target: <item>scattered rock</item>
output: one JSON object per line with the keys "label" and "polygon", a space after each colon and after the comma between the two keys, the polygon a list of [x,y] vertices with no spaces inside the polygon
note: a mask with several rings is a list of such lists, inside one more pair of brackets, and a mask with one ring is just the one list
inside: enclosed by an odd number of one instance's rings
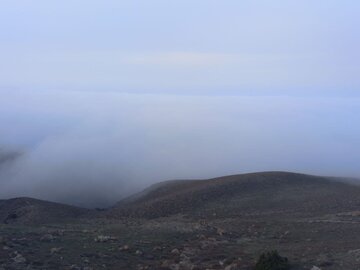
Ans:
{"label": "scattered rock", "polygon": [[129,251],[130,247],[127,245],[125,245],[121,247],[120,246],[119,251]]}
{"label": "scattered rock", "polygon": [[40,239],[40,241],[45,242],[51,242],[55,240],[56,238],[51,234],[47,234],[43,235]]}
{"label": "scattered rock", "polygon": [[96,242],[103,242],[116,241],[117,239],[118,238],[111,236],[99,235],[93,240]]}
{"label": "scattered rock", "polygon": [[183,256],[183,259],[178,263],[180,264],[178,264],[180,268],[179,269],[193,270],[195,267],[196,266],[192,264],[190,260],[191,259],[186,256]]}
{"label": "scattered rock", "polygon": [[135,254],[139,256],[143,255],[143,252],[140,250],[136,250]]}
{"label": "scattered rock", "polygon": [[220,228],[217,228],[217,233],[219,236],[223,236],[225,232],[225,230]]}
{"label": "scattered rock", "polygon": [[235,270],[239,269],[239,267],[237,263],[233,263],[229,265],[224,268],[224,270]]}
{"label": "scattered rock", "polygon": [[310,269],[313,270],[320,270],[322,269],[316,266],[314,266]]}
{"label": "scattered rock", "polygon": [[50,251],[50,252],[52,255],[55,254],[59,253],[63,248],[61,247],[53,247],[55,248],[51,248]]}
{"label": "scattered rock", "polygon": [[17,264],[21,264],[26,263],[26,258],[21,255],[20,253],[16,253],[16,256],[11,259]]}
{"label": "scattered rock", "polygon": [[180,254],[180,251],[176,248],[172,250],[171,253],[171,254],[178,255]]}
{"label": "scattered rock", "polygon": [[159,246],[155,246],[153,249],[153,251],[160,251],[163,249]]}
{"label": "scattered rock", "polygon": [[163,262],[162,260],[161,267],[164,268],[170,268],[171,263],[170,262],[169,260],[164,260]]}
{"label": "scattered rock", "polygon": [[322,254],[318,256],[317,261],[317,265],[321,266],[322,267],[330,266],[334,264],[333,263],[332,259],[329,255],[325,254]]}
{"label": "scattered rock", "polygon": [[180,265],[178,264],[171,264],[169,267],[170,270],[180,270]]}
{"label": "scattered rock", "polygon": [[357,249],[353,250],[349,250],[348,253],[351,254],[360,255],[360,249]]}

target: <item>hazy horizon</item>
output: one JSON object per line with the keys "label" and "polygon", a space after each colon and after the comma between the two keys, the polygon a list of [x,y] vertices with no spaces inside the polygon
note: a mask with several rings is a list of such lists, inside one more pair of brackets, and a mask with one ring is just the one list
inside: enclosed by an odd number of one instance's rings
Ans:
{"label": "hazy horizon", "polygon": [[360,2],[331,0],[291,2],[251,1],[128,1],[63,1],[59,2],[15,0],[0,2],[0,199],[18,196],[28,196],[85,206],[106,206],[155,182],[173,179],[192,179],[259,171],[290,171],[322,175],[360,177],[359,161],[360,139],[360,94],[359,59],[360,32],[358,14]]}

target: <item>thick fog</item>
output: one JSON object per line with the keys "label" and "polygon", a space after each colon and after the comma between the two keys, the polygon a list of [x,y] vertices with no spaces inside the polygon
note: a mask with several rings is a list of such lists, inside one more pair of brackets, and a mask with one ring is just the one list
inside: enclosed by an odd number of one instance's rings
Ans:
{"label": "thick fog", "polygon": [[282,170],[326,175],[359,177],[360,127],[359,123],[360,107],[360,54],[359,1],[318,0],[286,1],[145,0],[127,1],[64,0],[60,1],[39,0],[33,1],[0,1],[0,199],[27,196],[91,207],[104,207],[155,182],[171,179],[205,178],[253,171]]}
{"label": "thick fog", "polygon": [[155,182],[171,179],[205,178],[245,172],[269,170],[284,170],[327,175],[360,176],[358,161],[360,128],[356,121],[360,111],[360,99],[283,97],[199,96],[138,95],[113,93],[44,91],[16,92],[5,92],[0,101],[1,155],[0,197],[4,199],[17,196],[27,196],[91,207],[101,207],[110,205],[118,200]]}

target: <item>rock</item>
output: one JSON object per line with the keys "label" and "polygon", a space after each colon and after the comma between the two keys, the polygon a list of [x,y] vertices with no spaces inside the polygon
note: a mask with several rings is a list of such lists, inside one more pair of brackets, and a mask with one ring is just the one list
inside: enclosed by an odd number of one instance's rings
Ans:
{"label": "rock", "polygon": [[329,255],[325,254],[322,254],[318,256],[317,261],[317,265],[323,267],[325,267],[333,265],[333,263],[332,259]]}
{"label": "rock", "polygon": [[349,249],[348,254],[360,255],[360,249],[356,249],[354,250],[350,250]]}
{"label": "rock", "polygon": [[127,245],[125,245],[121,247],[118,249],[121,251],[129,251],[130,247]]}
{"label": "rock", "polygon": [[79,266],[75,264],[70,266],[70,270],[81,270],[81,266],[80,268]]}
{"label": "rock", "polygon": [[170,270],[180,270],[180,264],[171,264],[169,267]]}
{"label": "rock", "polygon": [[320,270],[322,269],[316,266],[314,266],[310,269],[313,270]]}
{"label": "rock", "polygon": [[239,269],[239,268],[238,264],[234,263],[233,263],[229,265],[224,268],[224,270],[235,270]]}
{"label": "rock", "polygon": [[60,252],[63,248],[59,247],[58,248],[56,247],[52,248],[50,250],[51,255],[52,254],[56,254]]}
{"label": "rock", "polygon": [[164,260],[163,262],[162,260],[161,267],[164,268],[170,268],[171,263],[170,262],[169,260]]}
{"label": "rock", "polygon": [[216,246],[217,245],[216,240],[214,242],[213,240],[209,238],[209,240],[208,241],[204,241],[200,242],[200,249],[205,250],[209,248],[210,247]]}
{"label": "rock", "polygon": [[143,252],[140,250],[136,250],[135,254],[139,256],[143,255]]}
{"label": "rock", "polygon": [[159,246],[155,246],[153,249],[153,251],[160,251],[163,249]]}
{"label": "rock", "polygon": [[180,254],[180,251],[176,248],[172,250],[171,253],[171,254],[178,255]]}
{"label": "rock", "polygon": [[180,266],[180,269],[193,270],[195,267],[195,265],[193,265],[188,257],[183,257],[185,258],[181,260],[178,265]]}
{"label": "rock", "polygon": [[102,235],[98,235],[94,240],[96,242],[104,242],[115,241],[118,239],[115,237]]}
{"label": "rock", "polygon": [[56,239],[52,234],[47,234],[43,235],[40,239],[40,241],[45,242],[51,242]]}
{"label": "rock", "polygon": [[219,236],[223,236],[223,235],[225,232],[225,230],[220,228],[217,228],[217,233]]}
{"label": "rock", "polygon": [[11,259],[17,264],[22,264],[26,262],[26,258],[21,255],[20,253],[16,253],[16,256]]}

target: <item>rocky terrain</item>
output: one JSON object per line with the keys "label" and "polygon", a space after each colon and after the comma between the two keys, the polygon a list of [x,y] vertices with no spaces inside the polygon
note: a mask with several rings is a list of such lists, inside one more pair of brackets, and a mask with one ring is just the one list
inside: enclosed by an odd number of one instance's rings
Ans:
{"label": "rocky terrain", "polygon": [[147,189],[143,192],[121,201],[111,208],[103,211],[89,210],[27,198],[22,198],[0,201],[0,269],[80,269],[84,270],[99,269],[165,269],[177,270],[186,269],[253,269],[260,253],[278,249],[279,254],[288,258],[291,269],[360,269],[360,187],[339,179],[280,172],[268,172],[230,176],[206,180],[174,181],[163,182]]}

